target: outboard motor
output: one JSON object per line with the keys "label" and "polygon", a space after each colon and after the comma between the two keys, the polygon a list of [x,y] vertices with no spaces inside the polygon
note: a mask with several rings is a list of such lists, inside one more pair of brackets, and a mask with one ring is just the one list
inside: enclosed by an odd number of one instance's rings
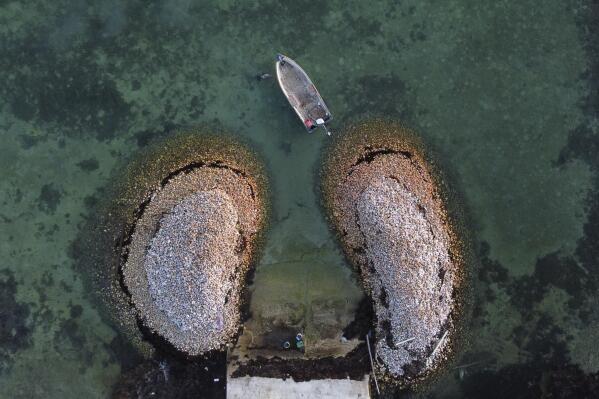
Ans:
{"label": "outboard motor", "polygon": [[328,136],[331,136],[331,132],[326,125],[324,120],[323,118],[319,118],[316,120],[316,124],[324,128]]}

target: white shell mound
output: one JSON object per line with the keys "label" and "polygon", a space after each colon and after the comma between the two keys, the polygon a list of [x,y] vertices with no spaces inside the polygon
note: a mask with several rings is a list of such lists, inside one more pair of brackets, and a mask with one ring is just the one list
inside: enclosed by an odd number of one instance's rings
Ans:
{"label": "white shell mound", "polygon": [[229,195],[221,189],[195,192],[183,199],[161,217],[154,235],[149,244],[142,263],[146,282],[135,286],[148,288],[132,290],[132,297],[145,324],[165,338],[178,349],[193,355],[220,348],[236,333],[239,317],[239,289],[240,279],[236,278],[241,259],[236,249],[240,239],[238,212]]}
{"label": "white shell mound", "polygon": [[[239,238],[237,213],[228,194],[219,190],[196,193],[175,206],[170,214],[165,215],[147,253],[144,264],[147,274],[150,293],[156,305],[179,330],[178,337],[182,333],[199,349],[207,349],[208,343],[218,343],[234,326],[224,300],[233,287],[230,280],[239,260],[235,252],[235,245]],[[177,338],[164,335],[176,343]]]}
{"label": "white shell mound", "polygon": [[[428,367],[434,362],[444,346],[448,344],[448,338],[440,342],[439,337],[443,335],[443,325],[452,310],[452,287],[451,262],[446,244],[447,240],[435,234],[417,197],[408,191],[395,180],[388,178],[382,178],[369,185],[359,198],[356,205],[358,221],[365,238],[365,251],[376,273],[369,277],[373,292],[384,297],[386,301],[375,301],[378,322],[377,327],[377,348],[376,352],[392,374],[400,376],[404,374],[403,368],[419,358],[426,358]],[[448,271],[440,278],[440,270]],[[434,352],[438,342],[440,347]]]}

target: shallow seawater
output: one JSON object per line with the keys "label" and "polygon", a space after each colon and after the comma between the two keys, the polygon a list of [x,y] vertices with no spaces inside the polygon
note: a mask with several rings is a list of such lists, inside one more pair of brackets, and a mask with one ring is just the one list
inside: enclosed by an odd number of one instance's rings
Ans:
{"label": "shallow seawater", "polygon": [[167,137],[175,128],[208,124],[247,138],[265,158],[272,179],[273,219],[264,255],[254,277],[256,303],[298,304],[303,325],[318,334],[327,317],[310,311],[312,304],[334,304],[341,318],[350,316],[362,293],[327,228],[315,190],[324,134],[306,134],[273,80],[258,82],[254,75],[273,71],[275,53],[281,52],[297,60],[311,76],[334,114],[333,132],[349,121],[373,115],[400,119],[428,141],[463,202],[480,264],[474,273],[474,307],[468,343],[456,365],[428,391],[435,397],[537,397],[553,391],[574,395],[571,386],[588,387],[599,371],[599,301],[596,293],[599,286],[599,154],[599,5],[589,1],[379,1],[275,2],[222,0],[213,2],[27,1],[0,1],[0,398],[108,398],[124,367],[116,331],[102,319],[73,266],[80,255],[70,247],[118,171],[153,140]]}

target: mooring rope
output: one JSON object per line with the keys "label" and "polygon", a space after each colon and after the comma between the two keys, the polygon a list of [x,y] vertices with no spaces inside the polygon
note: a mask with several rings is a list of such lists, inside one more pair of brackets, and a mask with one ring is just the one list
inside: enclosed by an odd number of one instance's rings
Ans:
{"label": "mooring rope", "polygon": [[373,359],[370,346],[369,337],[369,333],[367,333],[366,336],[367,345],[368,349],[369,356],[371,365],[372,373],[374,379],[377,392],[380,396],[380,392],[377,379],[376,376]]}

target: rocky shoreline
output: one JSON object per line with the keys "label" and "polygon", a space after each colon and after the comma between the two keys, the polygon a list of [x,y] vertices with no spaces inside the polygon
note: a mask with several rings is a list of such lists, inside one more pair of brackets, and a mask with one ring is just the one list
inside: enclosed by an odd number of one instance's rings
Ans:
{"label": "rocky shoreline", "polygon": [[[100,295],[106,311],[129,342],[149,359],[175,353],[190,364],[220,353],[237,338],[246,300],[242,291],[262,244],[268,216],[267,176],[263,165],[247,147],[230,137],[185,132],[156,145],[132,162],[106,198],[115,199],[101,209],[93,223],[94,239],[86,241],[84,266],[94,277],[94,288]],[[375,120],[353,126],[334,140],[325,155],[321,178],[323,205],[348,259],[357,269],[373,311],[372,348],[375,354],[376,376],[383,385],[415,387],[436,375],[451,360],[461,339],[461,325],[466,313],[467,249],[444,182],[414,136],[398,124]],[[301,379],[336,377],[340,375],[358,378],[368,372],[367,352],[364,344],[347,357],[290,362],[265,359],[250,364],[238,371],[239,375],[289,376]],[[364,340],[365,327],[362,323],[351,328]]]}
{"label": "rocky shoreline", "polygon": [[329,149],[322,170],[322,190],[324,206],[330,222],[336,231],[347,258],[359,270],[365,290],[373,300],[375,316],[375,339],[373,343],[376,354],[377,374],[381,380],[404,386],[425,381],[450,360],[460,339],[460,331],[466,300],[466,250],[458,223],[448,210],[447,204],[448,192],[443,181],[424,151],[423,146],[408,130],[393,122],[374,120],[352,126],[336,139]]}
{"label": "rocky shoreline", "polygon": [[225,134],[212,135],[197,131],[185,131],[157,144],[130,163],[123,176],[118,178],[107,198],[114,198],[98,211],[89,240],[84,243],[87,256],[82,264],[92,276],[92,287],[99,295],[106,314],[133,345],[148,358],[158,348],[191,357],[218,351],[234,341],[239,330],[246,276],[255,263],[262,243],[268,215],[267,178],[264,165],[245,144]]}

